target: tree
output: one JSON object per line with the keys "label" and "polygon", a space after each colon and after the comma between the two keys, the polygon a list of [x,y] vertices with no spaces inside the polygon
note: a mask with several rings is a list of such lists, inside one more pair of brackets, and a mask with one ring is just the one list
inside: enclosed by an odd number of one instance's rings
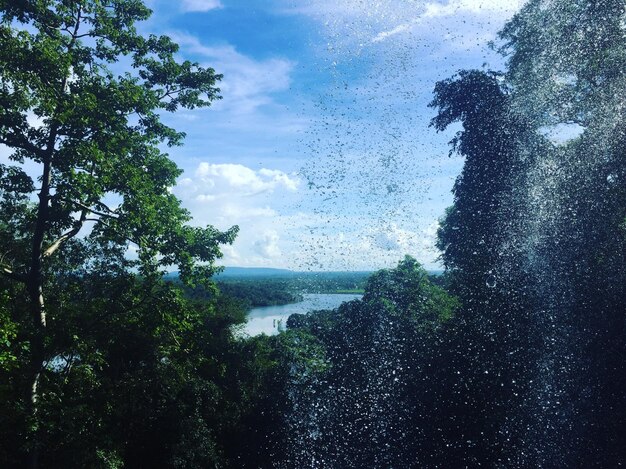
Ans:
{"label": "tree", "polygon": [[[140,272],[145,276],[156,275],[161,266],[177,265],[185,282],[199,281],[213,271],[212,261],[220,255],[219,244],[233,242],[237,228],[221,232],[212,227],[201,228],[189,226],[190,216],[169,191],[180,171],[161,149],[161,144],[179,145],[185,135],[162,123],[161,113],[207,106],[220,95],[216,83],[222,77],[209,68],[174,58],[179,47],[165,36],[140,36],[134,23],[148,18],[151,12],[140,0],[45,0],[34,2],[0,1],[0,143],[11,149],[12,164],[0,166],[0,191],[3,209],[0,231],[4,251],[0,260],[3,276],[22,287],[28,299],[26,317],[19,317],[20,333],[27,337],[28,363],[24,368],[24,399],[28,406],[31,467],[37,467],[37,414],[41,393],[38,382],[48,360],[49,322],[63,319],[47,316],[46,295],[56,275],[64,271],[62,254],[77,236],[88,236],[89,242],[102,247],[136,245]],[[117,72],[123,63],[130,64],[124,72]],[[35,181],[32,167],[40,171]]]}
{"label": "tree", "polygon": [[[521,419],[506,418],[512,412],[520,413],[528,375],[532,374],[539,335],[528,333],[537,292],[525,273],[523,252],[529,239],[521,235],[526,228],[528,195],[521,197],[529,178],[528,171],[542,153],[552,154],[552,150],[526,117],[513,111],[512,89],[502,73],[469,70],[436,84],[432,106],[439,110],[431,124],[440,132],[457,121],[462,127],[451,141],[451,151],[465,157],[464,167],[453,188],[454,205],[449,208],[438,232],[438,246],[454,292],[462,302],[458,327],[452,330],[445,362],[455,366],[459,375],[458,388],[448,395],[450,420],[441,424],[450,442],[481,441],[481,444],[454,444],[448,455],[457,465],[474,464],[492,465],[516,452],[524,433]],[[450,375],[444,379],[456,382]]]}
{"label": "tree", "polygon": [[436,83],[433,99],[429,106],[439,109],[431,124],[438,131],[443,131],[455,122],[460,122],[464,127],[452,138],[450,154],[456,153],[466,158],[462,173],[457,179],[453,188],[454,204],[447,212],[438,234],[438,246],[441,250],[444,264],[453,278],[453,287],[468,309],[493,294],[494,290],[487,285],[492,283],[498,275],[496,268],[502,254],[502,247],[509,233],[509,223],[514,217],[508,204],[516,173],[519,169],[520,149],[528,137],[528,126],[509,112],[510,108],[509,91],[500,73],[471,70],[461,72],[455,77]]}
{"label": "tree", "polygon": [[[625,3],[618,0],[568,0],[557,2],[531,0],[499,33],[503,44],[500,50],[508,60],[507,80],[513,91],[512,101],[515,112],[530,121],[537,133],[551,132],[562,139],[550,143],[550,151],[540,155],[527,171],[531,175],[525,191],[540,198],[528,197],[526,203],[529,226],[523,237],[536,239],[526,253],[528,278],[541,293],[539,308],[545,319],[537,321],[537,332],[547,337],[540,350],[543,361],[553,364],[549,369],[537,369],[533,380],[547,384],[533,396],[538,423],[529,429],[529,443],[539,464],[545,460],[565,466],[619,466],[626,460],[624,441],[626,432],[626,394],[624,390],[624,347],[624,300],[626,296],[626,195],[625,120],[623,94],[626,87],[626,43],[624,39]],[[575,426],[561,415],[577,415]],[[554,403],[541,409],[540,403],[547,401]]]}
{"label": "tree", "polygon": [[[442,407],[438,401],[440,389],[433,377],[436,371],[432,366],[441,336],[440,331],[454,318],[459,302],[441,288],[431,283],[426,272],[415,259],[407,255],[395,268],[380,270],[369,277],[363,298],[345,303],[334,311],[316,311],[303,315],[291,315],[288,321],[288,333],[308,334],[321,345],[327,364],[322,373],[308,373],[308,387],[300,388],[288,382],[289,395],[295,395],[295,402],[290,411],[293,416],[289,434],[302,435],[299,445],[291,445],[288,466],[310,466],[312,461],[322,461],[323,467],[428,467],[433,458],[431,450],[441,440],[434,417]],[[432,466],[441,465],[446,459],[433,462]]]}
{"label": "tree", "polygon": [[[626,82],[623,72],[626,59],[623,35],[626,7],[623,1],[532,0],[501,30],[502,52],[508,59],[506,74],[465,71],[436,85],[434,105],[440,110],[432,124],[440,131],[456,120],[464,125],[453,141],[453,148],[467,160],[454,188],[454,204],[443,221],[438,241],[455,289],[463,303],[462,324],[450,344],[451,359],[460,364],[460,383],[466,390],[451,400],[457,419],[447,432],[452,441],[482,441],[448,456],[462,464],[499,465],[506,461],[513,465],[616,466],[624,462],[625,403],[623,354],[624,347],[623,324],[626,247],[624,225],[626,211],[623,92]],[[469,420],[458,426],[458,415],[472,415]],[[462,402],[471,402],[471,409],[464,412]]]}

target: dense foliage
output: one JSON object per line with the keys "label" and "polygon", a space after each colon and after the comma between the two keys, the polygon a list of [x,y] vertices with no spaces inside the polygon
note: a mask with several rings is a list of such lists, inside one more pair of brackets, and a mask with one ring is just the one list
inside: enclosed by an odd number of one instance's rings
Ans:
{"label": "dense foliage", "polygon": [[[314,374],[308,373],[288,384],[292,404],[290,426],[291,441],[282,467],[307,467],[312,460],[323,461],[323,467],[412,467],[417,460],[427,417],[433,411],[428,407],[434,403],[428,370],[433,366],[433,348],[440,330],[453,316],[458,307],[457,301],[440,288],[431,283],[426,272],[414,259],[407,256],[395,269],[381,270],[369,278],[363,298],[343,304],[337,311],[320,311],[302,315],[292,315],[287,323],[290,331],[306,332],[323,351],[318,360],[325,365]],[[297,380],[305,380],[306,387]]]}
{"label": "dense foliage", "polygon": [[218,282],[218,287],[223,294],[242,299],[248,307],[252,307],[282,305],[301,301],[302,296],[294,290],[290,284],[286,282],[263,280],[255,281],[238,281]]}
{"label": "dense foliage", "polygon": [[623,187],[624,164],[622,95],[626,85],[622,71],[625,64],[624,33],[625,4],[617,1],[592,2],[573,0],[558,2],[532,0],[505,27],[500,35],[509,69],[503,75],[470,70],[437,85],[433,104],[440,112],[432,123],[440,130],[456,120],[464,126],[453,141],[453,149],[467,159],[454,189],[455,203],[442,223],[438,241],[454,290],[463,303],[463,327],[456,335],[457,358],[463,365],[461,375],[466,391],[451,402],[461,410],[464,402],[472,402],[472,420],[455,432],[457,440],[481,441],[454,454],[459,466],[472,461],[488,466],[503,464],[515,467],[615,467],[625,462],[626,427],[624,377],[624,354],[625,262],[624,224],[626,209]]}
{"label": "dense foliage", "polygon": [[[159,421],[159,409],[151,403],[172,401],[187,370],[177,377],[164,370],[171,353],[185,355],[186,340],[178,335],[194,330],[207,313],[187,311],[177,294],[158,285],[159,267],[177,265],[185,282],[203,281],[210,274],[221,243],[233,242],[237,229],[221,232],[212,227],[200,228],[189,225],[190,217],[169,190],[180,172],[161,149],[160,144],[179,145],[184,135],[161,123],[161,113],[207,105],[219,97],[215,84],[220,78],[212,69],[176,60],[177,46],[168,37],[139,36],[133,24],[149,17],[150,11],[138,0],[87,1],[44,0],[35,2],[0,1],[0,143],[12,150],[11,165],[0,165],[0,220],[3,332],[2,372],[3,432],[2,458],[13,464],[72,466],[71,460],[82,466],[119,465],[142,446],[126,446],[130,439],[114,443],[115,430],[99,438],[106,412],[120,412],[119,416],[133,416],[103,398],[93,402],[98,390],[115,388],[125,380],[100,386],[99,371],[126,374],[125,364],[118,369],[109,355],[117,347],[137,347],[138,358],[129,353],[132,381],[120,390],[146,396],[145,406]],[[143,433],[132,428],[150,415],[135,416],[131,424],[116,423],[139,439]],[[197,427],[194,438],[211,439],[210,431]],[[128,263],[122,254],[132,247],[138,260]],[[155,384],[165,375],[173,379],[171,387]],[[125,328],[130,328],[127,344],[118,343]],[[129,66],[121,73],[113,71],[121,60]],[[217,321],[217,330],[227,331],[228,321]],[[209,444],[205,453],[198,453],[198,458],[212,458]],[[195,403],[190,401],[185,415],[192,416]],[[91,443],[79,436],[91,433],[96,440]],[[135,270],[142,272],[141,281],[129,273]],[[147,391],[175,393],[158,396],[143,391]],[[125,400],[140,407],[138,400]]]}

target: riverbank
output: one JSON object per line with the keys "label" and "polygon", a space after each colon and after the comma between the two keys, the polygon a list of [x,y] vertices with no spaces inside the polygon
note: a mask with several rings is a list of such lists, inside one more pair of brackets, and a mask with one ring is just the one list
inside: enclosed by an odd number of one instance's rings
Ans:
{"label": "riverbank", "polygon": [[299,302],[284,305],[274,306],[259,307],[251,309],[248,315],[248,321],[243,329],[243,333],[250,336],[262,334],[271,335],[277,334],[281,330],[285,328],[288,317],[293,314],[303,314],[311,311],[320,310],[328,310],[335,309],[345,302],[361,298],[362,294],[346,293],[307,293],[302,295],[303,300]]}

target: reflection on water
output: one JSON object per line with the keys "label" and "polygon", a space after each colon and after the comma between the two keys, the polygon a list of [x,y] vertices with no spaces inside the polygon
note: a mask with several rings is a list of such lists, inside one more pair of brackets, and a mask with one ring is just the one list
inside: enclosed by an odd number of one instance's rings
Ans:
{"label": "reflection on water", "polygon": [[293,314],[298,313],[305,313],[315,310],[334,309],[344,302],[359,299],[363,296],[359,294],[303,294],[304,300],[301,302],[284,305],[252,308],[248,316],[248,321],[243,330],[244,333],[251,336],[264,333],[268,335],[276,334],[280,330],[285,328],[288,317]]}

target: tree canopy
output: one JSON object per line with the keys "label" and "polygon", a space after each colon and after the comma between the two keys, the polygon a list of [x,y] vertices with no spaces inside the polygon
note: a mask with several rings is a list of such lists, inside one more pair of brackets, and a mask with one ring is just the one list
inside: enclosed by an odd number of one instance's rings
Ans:
{"label": "tree canopy", "polygon": [[[207,106],[220,97],[217,82],[222,78],[213,69],[177,59],[178,46],[166,36],[140,35],[135,24],[148,18],[151,12],[140,0],[44,0],[35,2],[0,1],[0,143],[10,150],[9,164],[0,165],[0,237],[4,245],[0,260],[3,276],[13,284],[13,296],[22,289],[26,297],[22,312],[14,309],[7,335],[14,338],[16,328],[27,357],[22,362],[21,376],[30,376],[21,385],[26,421],[23,425],[32,468],[37,465],[43,390],[39,390],[40,379],[59,350],[53,350],[54,334],[69,327],[69,303],[47,304],[46,300],[54,290],[68,287],[67,276],[86,262],[97,266],[109,255],[127,269],[139,269],[144,278],[156,275],[163,266],[176,266],[185,282],[206,284],[221,244],[233,242],[237,228],[222,232],[210,226],[203,228],[190,225],[190,215],[170,191],[181,172],[163,150],[165,146],[180,145],[185,135],[163,123],[162,113]],[[137,260],[128,262],[123,253],[133,247]],[[2,354],[5,363],[11,355]]]}

